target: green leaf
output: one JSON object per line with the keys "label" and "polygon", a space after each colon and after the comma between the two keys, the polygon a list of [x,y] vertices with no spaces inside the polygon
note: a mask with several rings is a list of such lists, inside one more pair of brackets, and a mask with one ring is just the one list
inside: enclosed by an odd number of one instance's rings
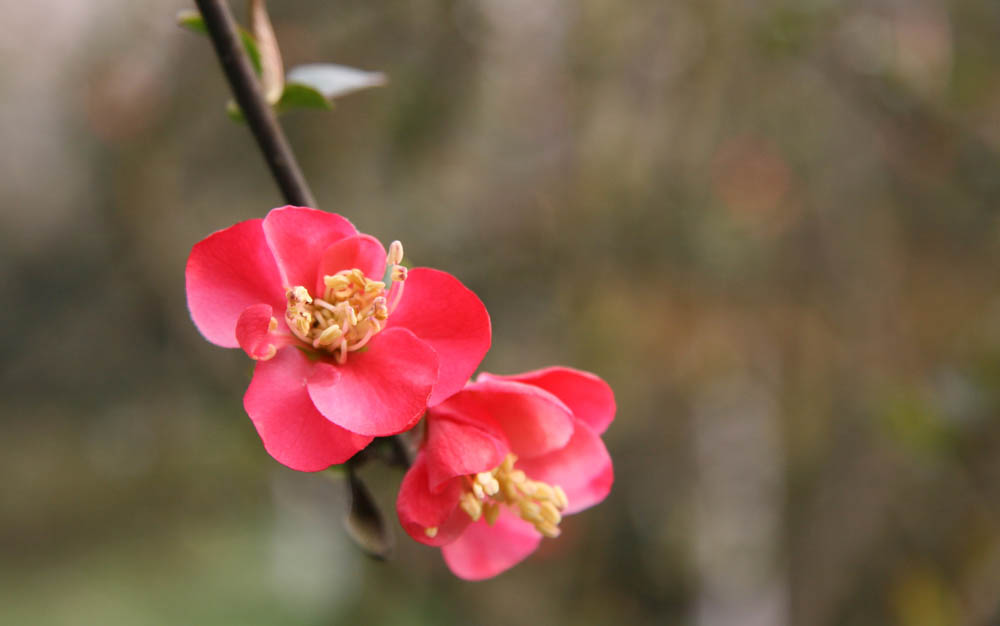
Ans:
{"label": "green leaf", "polygon": [[226,114],[233,121],[241,123],[247,121],[246,120],[241,110],[235,100],[229,99],[226,104]]}
{"label": "green leaf", "polygon": [[319,93],[329,101],[353,92],[378,86],[384,85],[387,79],[384,74],[377,72],[368,72],[354,68],[332,64],[317,63],[298,66],[290,70],[287,74],[287,82],[308,86]]}
{"label": "green leaf", "polygon": [[288,82],[285,85],[281,95],[274,107],[277,112],[280,113],[296,108],[316,108],[329,110],[333,108],[332,103],[319,91],[308,85],[295,82]]}
{"label": "green leaf", "polygon": [[[332,110],[334,107],[333,103],[326,99],[322,93],[307,85],[295,83],[286,83],[279,99],[272,107],[278,115],[297,108],[307,108],[327,110]],[[238,122],[245,122],[244,117],[236,102],[231,99],[227,102],[226,113],[231,119]]]}
{"label": "green leaf", "polygon": [[242,42],[256,73],[260,75],[262,70],[260,53],[257,46],[256,42],[250,33],[240,27],[239,31]]}
{"label": "green leaf", "polygon": [[179,25],[199,34],[207,34],[207,29],[203,19],[198,11],[194,9],[181,9],[176,15],[176,20]]}
{"label": "green leaf", "polygon": [[[184,9],[177,13],[176,18],[179,25],[195,33],[206,35],[208,34],[207,28],[201,15],[197,10],[189,9]],[[256,73],[260,76],[262,70],[261,65],[261,56],[255,38],[247,31],[240,26],[239,32],[244,48],[248,55]]]}

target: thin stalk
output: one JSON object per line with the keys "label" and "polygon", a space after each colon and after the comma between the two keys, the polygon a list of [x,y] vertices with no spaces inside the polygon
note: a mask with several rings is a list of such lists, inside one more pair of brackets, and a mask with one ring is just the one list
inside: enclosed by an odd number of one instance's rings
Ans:
{"label": "thin stalk", "polygon": [[195,0],[223,70],[242,113],[247,122],[284,197],[285,201],[289,204],[316,208],[316,202],[287,140],[270,105],[266,99],[254,70],[241,42],[232,13],[224,0]]}
{"label": "thin stalk", "polygon": [[[226,77],[247,123],[254,135],[286,202],[293,205],[317,208],[316,202],[300,168],[293,152],[265,96],[238,34],[238,28],[225,0],[195,0]],[[406,444],[397,436],[388,437],[393,453],[393,464],[409,467],[412,463]],[[359,463],[363,457],[363,451],[358,458]]]}

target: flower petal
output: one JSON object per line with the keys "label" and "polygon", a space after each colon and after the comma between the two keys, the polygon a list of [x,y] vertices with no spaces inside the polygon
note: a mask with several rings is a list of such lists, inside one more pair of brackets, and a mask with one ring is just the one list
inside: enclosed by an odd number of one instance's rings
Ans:
{"label": "flower petal", "polygon": [[443,418],[437,418],[432,414],[427,421],[427,439],[424,448],[424,453],[427,458],[429,483],[431,489],[438,489],[445,482],[454,478],[491,470],[500,465],[509,450],[501,432],[492,432],[480,425],[467,422],[458,422]]}
{"label": "flower petal", "polygon": [[236,336],[239,344],[250,357],[256,360],[267,360],[275,356],[278,349],[296,341],[284,325],[278,324],[275,330],[271,330],[273,308],[267,304],[258,304],[246,308],[240,316],[236,326]]}
{"label": "flower petal", "polygon": [[548,391],[557,397],[570,408],[576,418],[585,422],[598,434],[603,433],[614,418],[616,411],[616,405],[614,395],[609,385],[603,380],[592,373],[565,367],[552,367],[510,376],[498,376],[486,373],[481,374],[477,380],[492,379],[512,380],[536,386]]}
{"label": "flower petal", "polygon": [[308,287],[314,284],[317,268],[324,251],[332,244],[341,239],[358,234],[356,228],[346,219],[338,215],[304,207],[287,206],[274,209],[264,218],[262,226],[269,246],[277,263],[283,287],[303,286]]}
{"label": "flower petal", "polygon": [[385,274],[386,252],[381,243],[376,238],[362,234],[344,238],[326,248],[319,261],[315,279],[315,289],[314,294],[323,294],[325,290],[324,276],[333,275],[342,270],[359,269],[371,280],[381,280]]}
{"label": "flower petal", "polygon": [[194,245],[185,269],[187,303],[192,319],[198,329],[207,340],[222,347],[234,348],[239,346],[236,336],[236,326],[241,313],[248,307],[262,302],[277,307],[284,307],[284,292],[276,264],[264,237],[261,218],[242,222],[216,232]]}
{"label": "flower petal", "polygon": [[345,364],[336,366],[324,361],[316,363],[308,384],[309,394],[318,410],[331,421],[353,432],[374,436],[387,436],[406,430],[418,421],[426,409],[427,401],[438,375],[438,359],[432,348],[404,328],[382,330],[368,345],[368,349],[350,353]]}
{"label": "flower petal", "polygon": [[490,345],[491,337],[490,319],[482,301],[456,278],[448,273],[428,268],[416,268],[409,271],[399,305],[390,315],[387,327],[405,327],[434,348],[440,359],[440,375],[429,402],[433,406],[453,394],[463,387],[484,357]]}
{"label": "flower petal", "polygon": [[481,580],[495,576],[522,561],[536,549],[542,538],[532,525],[520,519],[508,511],[504,509],[494,524],[489,526],[484,520],[471,524],[458,539],[442,547],[442,553],[446,563],[455,575],[466,580]]}
{"label": "flower petal", "polygon": [[273,359],[258,362],[250,385],[244,397],[244,406],[255,426],[269,454],[282,464],[299,471],[318,471],[345,461],[369,444],[372,438],[355,434],[332,423],[315,408],[307,391],[306,382],[312,369],[312,362],[297,348],[281,349]]}
{"label": "flower petal", "polygon": [[[569,441],[574,429],[574,420],[570,411],[560,400],[550,393],[537,387],[517,382],[497,379],[486,379],[469,384],[457,397],[468,403],[473,400],[487,411],[494,422],[506,436],[511,450],[521,458],[530,458],[561,448]],[[465,408],[466,415],[471,412]]]}
{"label": "flower petal", "polygon": [[524,471],[531,479],[562,487],[568,498],[568,507],[564,513],[569,514],[583,510],[605,499],[611,488],[614,477],[611,459],[604,444],[599,436],[585,424],[578,422],[573,436],[565,447],[555,452],[539,457],[518,461],[518,468]]}
{"label": "flower petal", "polygon": [[[462,491],[461,481],[454,480],[442,485],[438,491],[433,491],[429,488],[427,459],[421,452],[403,479],[397,500],[397,512],[401,525],[414,540],[428,545],[439,546],[452,541],[458,537],[471,522],[471,518],[458,507],[459,498]],[[437,529],[433,537],[428,536],[427,531],[428,527]]]}

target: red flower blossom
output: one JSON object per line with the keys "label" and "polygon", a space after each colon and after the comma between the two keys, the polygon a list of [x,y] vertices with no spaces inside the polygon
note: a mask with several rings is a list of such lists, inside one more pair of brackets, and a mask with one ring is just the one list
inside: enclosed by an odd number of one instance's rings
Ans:
{"label": "red flower blossom", "polygon": [[394,434],[412,427],[428,407],[461,389],[488,350],[491,335],[488,315],[480,299],[450,274],[424,267],[408,271],[399,264],[403,255],[400,242],[392,242],[388,255],[377,239],[360,233],[342,216],[307,208],[285,207],[272,210],[265,218],[245,221],[211,235],[193,246],[186,268],[187,300],[192,319],[205,338],[218,346],[243,349],[258,362],[243,403],[268,452],[278,461],[296,470],[317,471],[346,460],[376,437]]}
{"label": "red flower blossom", "polygon": [[458,576],[471,581],[492,577],[520,562],[536,549],[543,536],[557,537],[562,516],[593,506],[606,497],[613,481],[612,463],[600,436],[615,416],[614,394],[604,381],[590,373],[559,367],[505,377],[483,374],[455,395],[428,410],[424,443],[400,488],[396,509],[404,529],[417,541],[441,548],[447,565]]}

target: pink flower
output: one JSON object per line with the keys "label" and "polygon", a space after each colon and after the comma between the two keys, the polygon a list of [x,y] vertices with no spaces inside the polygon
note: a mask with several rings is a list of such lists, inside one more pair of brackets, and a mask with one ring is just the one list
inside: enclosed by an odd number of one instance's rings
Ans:
{"label": "pink flower", "polygon": [[562,367],[555,367],[503,378],[484,373],[458,393],[428,410],[424,443],[401,486],[396,508],[403,528],[417,541],[441,548],[446,563],[457,576],[470,580],[489,578],[503,572],[531,554],[544,536],[557,537],[562,516],[583,510],[605,499],[613,481],[612,462],[600,437],[614,417],[616,400],[606,382],[591,374]]}
{"label": "pink flower", "polygon": [[403,255],[400,242],[392,242],[388,254],[377,239],[359,232],[342,216],[311,209],[289,206],[271,210],[265,218],[245,221],[211,235],[193,246],[186,268],[187,300],[192,319],[205,338],[219,346],[241,349],[258,361],[243,403],[268,452],[278,461],[296,470],[317,471],[346,460],[376,437],[394,434],[414,426],[428,406],[460,390],[488,350],[491,334],[488,314],[479,298],[449,274],[425,267],[408,271],[399,264]]}

